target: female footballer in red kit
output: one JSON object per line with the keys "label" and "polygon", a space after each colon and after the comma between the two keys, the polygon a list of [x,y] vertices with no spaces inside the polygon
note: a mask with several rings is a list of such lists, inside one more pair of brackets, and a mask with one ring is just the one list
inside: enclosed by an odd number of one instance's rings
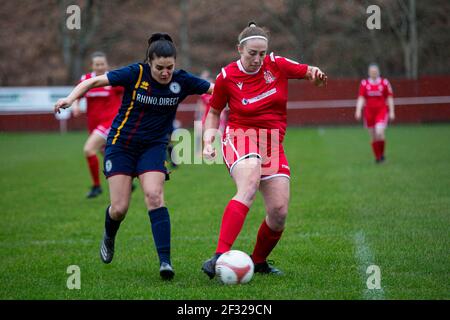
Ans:
{"label": "female footballer in red kit", "polygon": [[385,130],[388,123],[388,119],[392,121],[395,119],[395,113],[392,87],[387,79],[380,77],[380,73],[378,65],[371,63],[368,69],[369,78],[361,81],[359,89],[359,94],[356,107],[355,118],[359,121],[361,118],[363,109],[365,127],[367,128],[371,137],[371,143],[376,163],[383,163],[385,160]]}
{"label": "female footballer in red kit", "polygon": [[[87,117],[89,136],[85,144],[83,149],[88,165],[92,180],[92,186],[86,198],[94,198],[100,195],[102,191],[100,184],[100,175],[99,162],[97,154],[102,151],[106,144],[106,140],[111,126],[121,104],[124,88],[119,86],[116,87],[108,86],[90,89],[84,96],[87,101]],[[107,73],[109,68],[106,55],[101,52],[96,52],[91,55],[92,65],[92,72],[82,76],[80,82],[102,75]],[[75,117],[80,116],[79,98],[73,103],[73,113]]]}
{"label": "female footballer in red kit", "polygon": [[268,52],[269,35],[267,31],[252,22],[239,35],[237,48],[240,56],[238,60],[223,68],[217,78],[211,102],[211,107],[206,120],[204,138],[204,156],[208,159],[213,159],[216,153],[213,145],[215,130],[219,125],[220,113],[228,103],[229,109],[229,119],[222,141],[222,153],[230,174],[235,183],[237,191],[226,207],[223,214],[217,248],[214,256],[203,264],[202,269],[211,279],[215,276],[215,265],[219,256],[230,249],[241,230],[248,212],[259,189],[263,197],[266,213],[258,232],[254,249],[251,255],[256,273],[271,274],[281,274],[281,271],[268,264],[266,259],[279,240],[284,230],[288,207],[290,188],[290,170],[282,144],[286,130],[287,120],[288,79],[306,79],[321,87],[327,83],[327,77],[319,68],[302,64]]}

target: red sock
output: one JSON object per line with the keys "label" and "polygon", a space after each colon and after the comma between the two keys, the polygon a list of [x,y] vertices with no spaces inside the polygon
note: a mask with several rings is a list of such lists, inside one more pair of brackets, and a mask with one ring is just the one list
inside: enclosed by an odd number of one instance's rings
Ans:
{"label": "red sock", "polygon": [[382,141],[378,140],[379,141],[374,141],[372,142],[372,146],[373,154],[375,155],[375,159],[379,160],[380,159],[382,155],[381,144]]}
{"label": "red sock", "polygon": [[235,200],[231,200],[225,209],[222,220],[221,225],[219,239],[217,248],[215,253],[223,253],[229,251],[241,230],[243,226],[246,216],[249,210],[247,206],[240,202]]}
{"label": "red sock", "polygon": [[373,141],[371,145],[372,145],[372,149],[376,160],[380,159],[379,150],[379,145],[378,141]]}
{"label": "red sock", "polygon": [[265,218],[259,229],[256,244],[252,256],[253,261],[255,264],[264,262],[278,242],[282,235],[283,231],[273,231],[267,224]]}
{"label": "red sock", "polygon": [[99,168],[99,164],[98,157],[95,155],[90,156],[86,157],[88,164],[90,173],[93,181],[93,185],[96,186],[100,186]]}
{"label": "red sock", "polygon": [[384,157],[385,144],[385,140],[380,140],[379,142],[379,146],[380,158],[383,157]]}

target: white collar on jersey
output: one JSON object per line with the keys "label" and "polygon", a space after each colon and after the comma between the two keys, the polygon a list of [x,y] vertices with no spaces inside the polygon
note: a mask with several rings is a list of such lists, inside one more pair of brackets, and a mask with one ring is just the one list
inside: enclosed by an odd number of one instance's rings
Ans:
{"label": "white collar on jersey", "polygon": [[258,70],[254,72],[252,72],[252,73],[245,70],[240,60],[241,59],[237,60],[237,64],[240,71],[244,73],[249,75],[253,75],[257,74],[260,70],[263,64],[262,63],[259,69],[258,67]]}
{"label": "white collar on jersey", "polygon": [[373,85],[379,84],[381,81],[381,77],[379,77],[374,80],[372,80],[369,76],[368,81],[369,83]]}

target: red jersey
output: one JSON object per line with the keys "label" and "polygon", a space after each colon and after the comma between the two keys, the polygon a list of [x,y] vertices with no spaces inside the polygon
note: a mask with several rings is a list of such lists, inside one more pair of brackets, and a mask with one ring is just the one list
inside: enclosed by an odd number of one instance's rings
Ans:
{"label": "red jersey", "polygon": [[267,129],[278,129],[280,133],[280,141],[282,141],[286,132],[287,118],[288,79],[301,79],[305,77],[308,69],[308,65],[299,63],[280,56],[276,56],[272,53],[266,56],[260,69],[254,73],[248,73],[243,67],[240,60],[234,62],[223,68],[216,81],[213,94],[211,101],[211,107],[220,111],[228,104],[230,109],[229,113],[228,126],[234,129],[262,128]]}
{"label": "red jersey", "polygon": [[365,97],[366,103],[365,107],[370,108],[387,108],[386,101],[387,97],[393,96],[393,91],[391,86],[388,80],[380,77],[375,80],[370,79],[370,78],[362,80],[359,89],[359,96]]}
{"label": "red jersey", "polygon": [[[108,86],[90,89],[84,96],[87,101],[87,113],[88,121],[93,122],[101,123],[110,121],[112,122],[117,113],[119,108],[121,104],[124,88],[119,86],[116,87]],[[81,82],[96,76],[94,72],[83,75],[79,81]]]}

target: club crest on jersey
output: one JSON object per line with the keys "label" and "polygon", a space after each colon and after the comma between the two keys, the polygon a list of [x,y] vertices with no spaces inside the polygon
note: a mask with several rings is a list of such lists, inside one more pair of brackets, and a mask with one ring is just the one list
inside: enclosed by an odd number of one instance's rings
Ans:
{"label": "club crest on jersey", "polygon": [[140,88],[146,90],[148,90],[149,87],[149,83],[146,81],[142,81],[144,82],[141,82]]}
{"label": "club crest on jersey", "polygon": [[264,70],[264,78],[266,82],[266,84],[269,84],[275,81],[275,78],[270,71],[266,70],[265,72]]}
{"label": "club crest on jersey", "polygon": [[169,87],[172,93],[177,94],[181,91],[181,86],[176,82],[172,82]]}
{"label": "club crest on jersey", "polygon": [[105,164],[105,166],[106,172],[110,172],[112,168],[112,164],[111,160],[107,160]]}

